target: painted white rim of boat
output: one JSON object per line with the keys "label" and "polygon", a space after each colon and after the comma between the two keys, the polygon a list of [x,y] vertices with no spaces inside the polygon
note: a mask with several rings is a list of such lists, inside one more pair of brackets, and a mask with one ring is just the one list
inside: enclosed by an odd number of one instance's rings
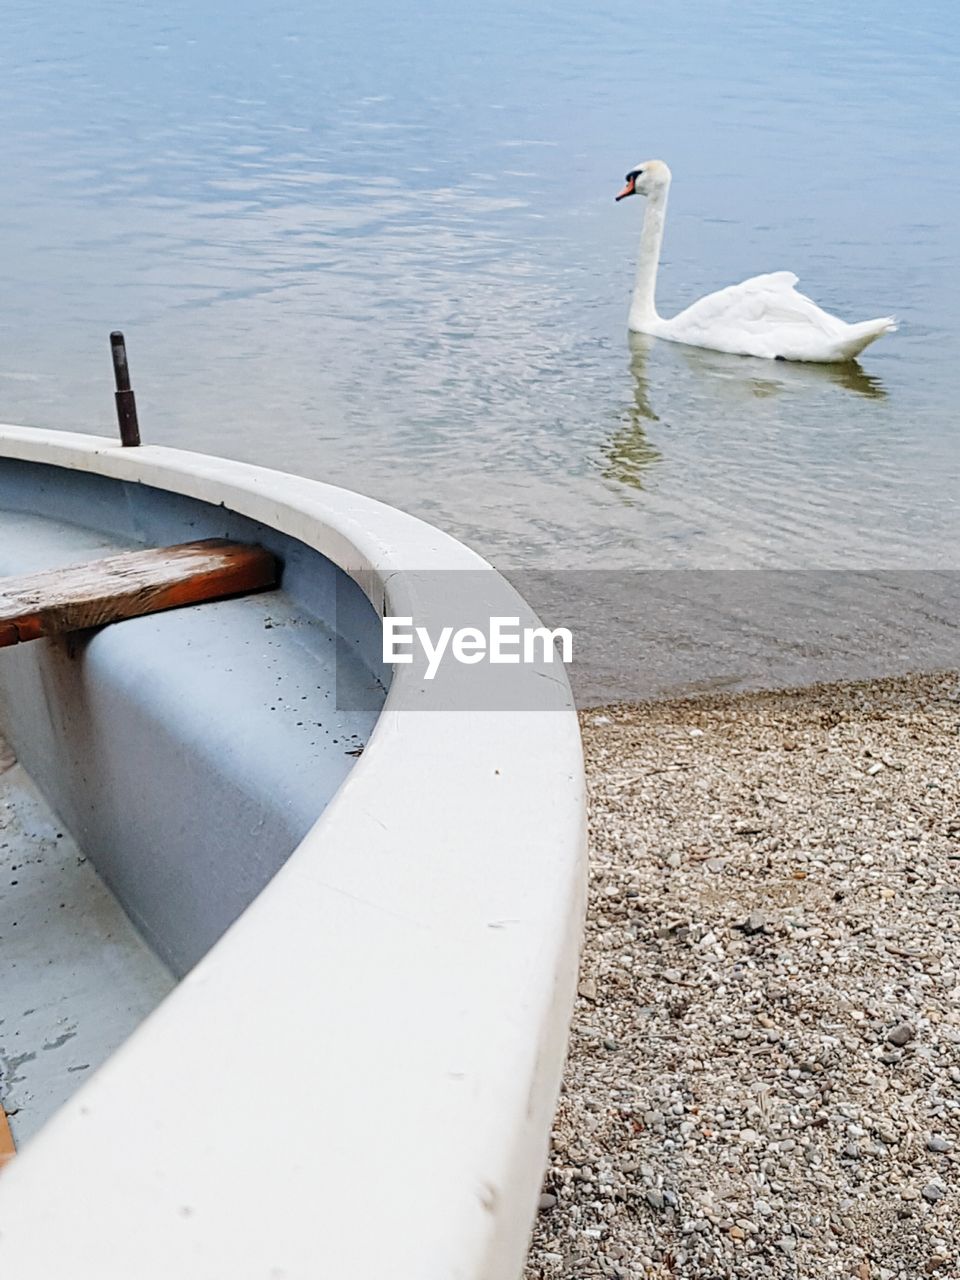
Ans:
{"label": "painted white rim of boat", "polygon": [[[8,1167],[0,1184],[0,1265],[6,1280],[48,1280],[68,1263],[73,1277],[155,1280],[391,1276],[396,1280],[505,1280],[519,1274],[538,1193],[573,997],[584,899],[585,803],[579,731],[566,680],[540,682],[539,711],[426,712],[403,710],[405,667],[400,667],[366,750],[327,809],[274,879],[208,955]],[[241,463],[157,446],[124,449],[101,437],[0,425],[0,456],[109,475],[224,506],[305,542],[351,573],[374,603],[415,617],[430,606],[431,578],[397,571],[488,568],[485,561],[448,535],[387,505],[332,486]]]}

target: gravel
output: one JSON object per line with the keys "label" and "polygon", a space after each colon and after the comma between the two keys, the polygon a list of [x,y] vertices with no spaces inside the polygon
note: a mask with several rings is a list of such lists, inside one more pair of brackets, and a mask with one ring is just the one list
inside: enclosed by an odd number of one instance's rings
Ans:
{"label": "gravel", "polygon": [[592,882],[581,977],[565,1078],[525,1280],[606,1276],[707,1280],[754,1277],[877,1280],[958,1279],[960,1269],[960,681],[952,674],[774,693],[724,696],[586,711],[582,717],[591,799]]}

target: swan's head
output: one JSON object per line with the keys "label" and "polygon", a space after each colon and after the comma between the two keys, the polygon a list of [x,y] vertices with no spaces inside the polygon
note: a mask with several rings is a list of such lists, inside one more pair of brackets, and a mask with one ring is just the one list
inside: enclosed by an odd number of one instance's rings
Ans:
{"label": "swan's head", "polygon": [[625,186],[614,199],[619,201],[629,196],[638,195],[648,196],[667,187],[670,183],[671,173],[665,162],[657,160],[651,160],[636,166],[627,173]]}

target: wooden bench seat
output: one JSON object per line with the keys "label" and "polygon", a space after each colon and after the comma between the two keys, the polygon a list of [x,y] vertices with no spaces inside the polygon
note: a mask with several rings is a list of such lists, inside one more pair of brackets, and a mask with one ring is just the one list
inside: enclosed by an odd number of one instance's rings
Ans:
{"label": "wooden bench seat", "polygon": [[17,577],[0,578],[0,647],[111,623],[138,616],[275,587],[279,570],[275,556],[262,548],[217,538],[167,547],[128,552],[74,566]]}

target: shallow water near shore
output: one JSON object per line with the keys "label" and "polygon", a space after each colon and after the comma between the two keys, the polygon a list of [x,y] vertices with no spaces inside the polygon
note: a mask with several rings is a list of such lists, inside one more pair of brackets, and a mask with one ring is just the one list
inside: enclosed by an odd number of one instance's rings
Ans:
{"label": "shallow water near shore", "polygon": [[[261,462],[359,489],[419,513],[467,540],[500,565],[540,567],[956,566],[960,293],[954,238],[960,207],[960,35],[945,0],[904,9],[888,0],[787,10],[770,0],[749,0],[732,12],[698,0],[682,7],[494,2],[466,13],[434,2],[400,9],[378,0],[353,5],[172,3],[157,11],[104,0],[33,7],[17,0],[7,7],[0,95],[4,113],[0,265],[4,287],[0,419],[75,430],[114,431],[107,331],[126,330],[145,439]],[[675,170],[659,296],[666,315],[706,292],[763,270],[794,269],[811,297],[850,320],[896,312],[902,330],[866,352],[862,369],[784,366],[626,338],[625,321],[640,223],[640,201],[612,202],[626,168],[656,154]]]}

